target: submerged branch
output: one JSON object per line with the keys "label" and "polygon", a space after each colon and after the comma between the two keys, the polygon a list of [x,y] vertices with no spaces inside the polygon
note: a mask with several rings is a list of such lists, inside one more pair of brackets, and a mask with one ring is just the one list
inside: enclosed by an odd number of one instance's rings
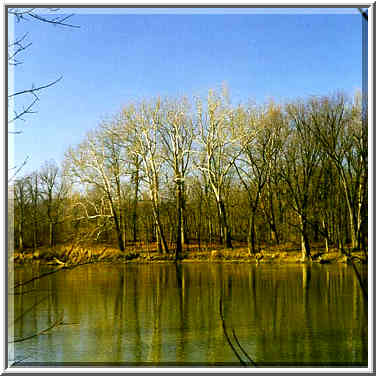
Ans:
{"label": "submerged branch", "polygon": [[344,252],[346,253],[347,259],[350,263],[354,271],[359,284],[365,301],[367,302],[368,300],[368,292],[363,280],[353,260],[353,256],[350,255],[352,254]]}
{"label": "submerged branch", "polygon": [[239,354],[234,347],[228,335],[226,326],[223,314],[222,305],[222,295],[220,298],[219,307],[220,315],[222,323],[222,326],[224,333],[226,339],[233,352],[236,356],[240,362],[243,366],[246,366],[246,364],[242,359]]}
{"label": "submerged branch", "polygon": [[17,287],[23,286],[31,282],[36,280],[58,272],[62,270],[70,270],[76,267],[84,265],[89,264],[95,263],[97,261],[88,261],[86,262],[80,263],[72,265],[68,265],[64,263],[63,262],[60,266],[53,270],[45,273],[41,275],[31,278],[31,279],[24,282],[21,282],[15,285],[14,288],[19,288]]}
{"label": "submerged branch", "polygon": [[13,341],[9,341],[8,343],[13,343],[25,341],[29,339],[33,338],[45,333],[54,328],[62,324],[63,324],[63,318],[56,320],[51,326],[38,332],[34,334],[23,338],[17,339]]}
{"label": "submerged branch", "polygon": [[[42,291],[44,291],[41,289],[33,289],[29,290],[16,292],[8,292],[8,295],[22,295],[34,292],[38,292],[38,293]],[[47,290],[43,290],[45,291],[47,291]]]}
{"label": "submerged branch", "polygon": [[257,366],[256,364],[251,358],[241,345],[235,333],[235,331],[236,330],[232,329],[232,332],[235,340],[237,344],[243,353],[250,362],[252,365],[256,367]]}
{"label": "submerged branch", "polygon": [[17,288],[25,285],[29,283],[38,279],[40,279],[46,276],[56,273],[65,268],[64,266],[63,266],[58,267],[58,268],[48,272],[42,274],[32,278],[24,282],[20,282],[14,285],[14,288]]}

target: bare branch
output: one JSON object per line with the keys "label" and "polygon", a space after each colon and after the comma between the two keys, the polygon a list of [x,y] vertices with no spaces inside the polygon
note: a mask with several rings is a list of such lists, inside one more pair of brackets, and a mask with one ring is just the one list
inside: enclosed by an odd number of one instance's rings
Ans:
{"label": "bare branch", "polygon": [[231,349],[238,359],[243,366],[246,366],[246,363],[244,362],[235,348],[232,343],[227,332],[227,329],[225,321],[223,314],[223,311],[222,296],[220,297],[219,306],[219,311],[222,324],[223,331],[226,339]]}
{"label": "bare branch", "polygon": [[20,171],[26,164],[29,158],[29,156],[27,156],[23,162],[19,167],[16,166],[12,169],[17,168],[17,170],[16,171],[10,179],[8,179],[8,183],[12,181]]}
{"label": "bare branch", "polygon": [[[64,15],[52,17],[51,18],[49,14],[45,15],[37,14],[40,13],[40,9],[36,8],[9,8],[7,13],[14,15],[18,23],[22,20],[27,20],[31,18],[46,23],[52,24],[56,26],[61,26],[75,28],[80,28],[80,26],[72,24],[65,22],[73,16],[73,14],[68,15]],[[61,8],[47,8],[51,12],[58,12]]]}
{"label": "bare branch", "polygon": [[25,341],[29,339],[33,338],[45,333],[54,328],[58,326],[63,324],[63,318],[59,318],[61,319],[56,320],[52,325],[47,328],[40,331],[32,335],[22,338],[7,342],[10,343],[15,343]]}
{"label": "bare branch", "polygon": [[16,92],[7,96],[10,98],[20,95],[29,93],[30,94],[34,94],[39,91],[41,90],[52,86],[58,82],[64,77],[62,76],[59,77],[59,78],[52,82],[48,83],[48,84],[37,87],[32,86],[32,88],[30,89],[25,90]]}

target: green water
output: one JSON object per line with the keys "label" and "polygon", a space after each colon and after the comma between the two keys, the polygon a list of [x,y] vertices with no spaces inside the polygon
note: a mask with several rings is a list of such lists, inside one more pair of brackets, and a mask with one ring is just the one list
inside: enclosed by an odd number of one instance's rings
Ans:
{"label": "green water", "polygon": [[[250,363],[236,344],[234,332],[241,346],[259,367],[310,366],[367,366],[367,309],[352,268],[346,265],[285,265],[213,264],[201,263],[176,266],[172,264],[125,265],[93,264],[59,272],[16,289],[17,294],[9,296],[9,341],[21,339],[40,332],[61,318],[64,324],[24,341],[9,344],[9,361],[18,361],[17,366],[43,365],[130,366],[138,365],[211,366],[242,366],[225,336],[219,308],[222,296],[223,317],[229,339],[245,363]],[[14,269],[15,282],[27,280],[41,272],[37,267],[24,266]]]}

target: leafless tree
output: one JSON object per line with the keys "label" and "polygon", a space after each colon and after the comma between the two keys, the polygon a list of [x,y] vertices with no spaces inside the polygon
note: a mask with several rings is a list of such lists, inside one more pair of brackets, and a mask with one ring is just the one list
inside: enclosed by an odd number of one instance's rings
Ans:
{"label": "leafless tree", "polygon": [[38,240],[39,222],[41,221],[40,214],[40,201],[42,197],[42,193],[40,191],[40,186],[39,182],[40,178],[37,172],[35,172],[27,177],[27,182],[28,196],[30,197],[31,209],[32,207],[31,214],[32,223],[33,243],[33,249],[35,253],[38,245]]}
{"label": "leafless tree", "polygon": [[360,99],[354,105],[348,105],[343,95],[339,95],[332,98],[324,98],[313,100],[311,106],[312,128],[322,149],[330,159],[337,170],[344,190],[346,203],[349,217],[352,246],[355,250],[360,247],[361,227],[364,220],[364,207],[366,202],[367,184],[366,180],[367,168],[367,132],[362,123],[362,113]]}
{"label": "leafless tree", "polygon": [[26,213],[29,200],[27,193],[27,182],[25,178],[20,178],[15,181],[13,189],[16,205],[17,211],[18,211],[17,215],[18,223],[17,227],[18,235],[18,247],[21,252],[25,251],[24,250],[24,237],[26,217]]}
{"label": "leafless tree", "polygon": [[262,192],[272,170],[274,157],[280,151],[280,141],[279,137],[282,131],[283,119],[281,109],[271,103],[266,109],[262,109],[250,108],[244,115],[245,118],[243,131],[246,136],[242,139],[243,145],[242,144],[243,153],[239,157],[235,164],[238,175],[247,193],[250,207],[249,232],[248,247],[250,253],[256,253],[255,240],[255,223],[256,215],[259,205]]}
{"label": "leafless tree", "polygon": [[243,119],[241,112],[232,109],[225,95],[218,95],[211,90],[208,95],[207,106],[207,112],[204,113],[201,101],[197,101],[198,142],[201,146],[201,155],[199,158],[197,167],[206,175],[216,200],[220,222],[221,234],[224,238],[224,243],[227,248],[232,248],[231,234],[231,230],[229,226],[224,198],[224,190],[235,162],[243,150],[238,146],[246,144],[240,139],[250,136],[240,131]]}
{"label": "leafless tree", "polygon": [[305,260],[311,257],[309,237],[309,208],[312,203],[312,188],[315,182],[315,176],[320,159],[320,149],[311,126],[311,115],[309,111],[309,105],[303,102],[298,102],[287,105],[287,119],[289,123],[289,128],[285,143],[280,166],[280,175],[287,185],[291,199],[290,203],[292,208],[298,216],[299,224],[298,228],[301,236],[302,259]]}
{"label": "leafless tree", "polygon": [[40,173],[41,187],[41,191],[45,200],[47,208],[47,215],[49,227],[49,246],[52,248],[56,243],[56,227],[62,219],[62,213],[64,209],[64,199],[68,192],[68,188],[64,181],[61,178],[57,164],[53,160],[45,163]]}
{"label": "leafless tree", "polygon": [[188,113],[189,107],[187,101],[184,100],[180,102],[168,103],[167,101],[162,104],[163,108],[162,115],[160,120],[161,124],[160,131],[163,155],[173,172],[173,178],[175,186],[176,202],[176,247],[175,258],[178,259],[182,251],[182,245],[184,241],[184,225],[183,225],[185,210],[185,181],[187,172],[190,165],[192,150],[192,145],[194,138],[194,130],[192,120]]}
{"label": "leafless tree", "polygon": [[133,106],[124,109],[123,112],[126,126],[135,129],[133,133],[135,136],[133,146],[130,152],[136,156],[141,160],[144,180],[147,186],[152,204],[154,221],[157,229],[157,238],[159,251],[169,253],[168,247],[161,220],[160,209],[160,180],[165,161],[162,154],[160,138],[161,116],[161,100],[158,99],[151,103],[144,102],[137,108]]}
{"label": "leafless tree", "polygon": [[[123,174],[123,170],[119,154],[120,150],[114,141],[114,138],[106,132],[98,130],[88,135],[85,141],[78,146],[75,150],[70,148],[66,156],[67,173],[75,179],[78,183],[95,187],[103,192],[109,204],[110,210],[110,214],[114,221],[119,249],[124,252],[125,248],[123,232],[123,218],[121,206],[121,193],[120,184]],[[87,212],[87,219],[92,219],[97,218],[99,214],[95,214],[95,218]]]}

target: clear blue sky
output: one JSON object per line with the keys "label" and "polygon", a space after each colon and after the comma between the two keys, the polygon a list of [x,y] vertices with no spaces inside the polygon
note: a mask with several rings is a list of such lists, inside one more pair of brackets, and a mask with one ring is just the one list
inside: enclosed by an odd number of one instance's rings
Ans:
{"label": "clear blue sky", "polygon": [[[24,63],[15,69],[15,88],[20,89],[49,82],[63,74],[63,80],[54,86],[41,92],[36,114],[26,117],[26,122],[19,122],[18,127],[24,133],[15,137],[15,163],[19,164],[27,155],[31,158],[23,170],[23,174],[38,169],[46,160],[54,159],[60,164],[67,148],[82,141],[87,131],[94,128],[104,117],[113,115],[129,101],[157,96],[196,95],[205,96],[209,88],[215,88],[226,82],[234,103],[251,99],[261,103],[271,98],[280,101],[313,95],[325,95],[341,89],[351,95],[362,86],[362,21],[357,9],[336,14],[323,14],[316,9],[314,13],[305,10],[301,15],[284,9],[284,14],[264,14],[238,11],[235,15],[228,11],[192,11],[200,14],[152,14],[128,14],[123,11],[96,11],[97,14],[85,14],[89,10],[73,10],[76,14],[70,22],[80,25],[80,29],[68,29],[32,21],[14,24],[16,36],[28,31],[33,45],[22,54]],[[141,13],[131,9],[130,13]]]}

